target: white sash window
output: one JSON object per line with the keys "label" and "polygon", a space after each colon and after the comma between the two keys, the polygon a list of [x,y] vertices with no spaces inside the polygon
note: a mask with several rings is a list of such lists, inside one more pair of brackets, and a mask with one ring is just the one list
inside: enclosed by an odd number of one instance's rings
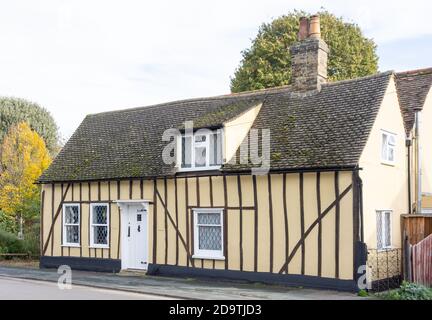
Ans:
{"label": "white sash window", "polygon": [[391,164],[392,166],[395,162],[396,137],[396,135],[386,131],[382,131],[382,137],[381,156],[382,162],[386,164]]}
{"label": "white sash window", "polygon": [[179,150],[178,157],[178,167],[180,171],[216,170],[220,168],[223,159],[222,152],[222,130],[220,129],[214,131],[202,129],[192,133],[186,133],[180,136],[178,140],[178,146],[177,150]]}

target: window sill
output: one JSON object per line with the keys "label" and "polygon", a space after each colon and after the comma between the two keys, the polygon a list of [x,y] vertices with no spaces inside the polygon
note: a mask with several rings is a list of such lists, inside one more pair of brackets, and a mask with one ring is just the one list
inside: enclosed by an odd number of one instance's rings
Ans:
{"label": "window sill", "polygon": [[391,167],[395,167],[396,166],[395,162],[391,162],[381,161],[381,164],[387,166]]}
{"label": "window sill", "polygon": [[197,255],[193,255],[192,258],[195,259],[211,260],[224,261],[225,259],[225,257],[217,256],[213,256]]}
{"label": "window sill", "polygon": [[377,249],[377,252],[384,252],[395,249],[395,247],[393,246],[389,246],[391,247],[388,247]]}
{"label": "window sill", "polygon": [[78,244],[64,244],[60,246],[64,247],[75,248],[79,248],[82,246]]}
{"label": "window sill", "polygon": [[110,249],[110,247],[108,246],[98,246],[92,245],[88,247],[91,249]]}
{"label": "window sill", "polygon": [[214,167],[204,167],[186,168],[181,168],[177,167],[177,172],[180,173],[196,172],[200,172],[217,171],[219,170],[223,167],[221,166],[216,166]]}

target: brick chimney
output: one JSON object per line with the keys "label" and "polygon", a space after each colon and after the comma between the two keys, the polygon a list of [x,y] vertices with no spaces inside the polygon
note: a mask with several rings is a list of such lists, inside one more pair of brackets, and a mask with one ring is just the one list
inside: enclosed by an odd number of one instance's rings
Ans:
{"label": "brick chimney", "polygon": [[290,50],[292,65],[292,79],[291,79],[294,90],[300,92],[321,91],[321,84],[328,82],[327,81],[327,66],[329,49],[327,45],[321,38],[320,23],[320,19],[318,15],[314,15],[309,19],[305,17],[300,18],[300,29],[298,35],[299,42],[291,47]]}

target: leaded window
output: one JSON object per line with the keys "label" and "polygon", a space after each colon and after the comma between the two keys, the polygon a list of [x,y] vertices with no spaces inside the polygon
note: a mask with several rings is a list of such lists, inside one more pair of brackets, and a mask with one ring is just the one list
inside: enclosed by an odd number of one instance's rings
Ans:
{"label": "leaded window", "polygon": [[392,230],[391,225],[391,217],[392,211],[386,210],[380,210],[382,211],[377,211],[377,249],[380,250],[391,248],[391,234]]}
{"label": "leaded window", "polygon": [[195,209],[194,212],[194,247],[194,257],[198,258],[219,259],[223,259],[223,211],[220,209]]}
{"label": "leaded window", "polygon": [[108,247],[109,245],[108,240],[109,242],[109,206],[106,204],[91,204],[90,209],[91,207],[91,214],[90,219],[91,223],[90,230],[90,245],[93,247]]}
{"label": "leaded window", "polygon": [[68,246],[80,246],[80,209],[79,205],[75,204],[64,204],[63,207],[63,245]]}

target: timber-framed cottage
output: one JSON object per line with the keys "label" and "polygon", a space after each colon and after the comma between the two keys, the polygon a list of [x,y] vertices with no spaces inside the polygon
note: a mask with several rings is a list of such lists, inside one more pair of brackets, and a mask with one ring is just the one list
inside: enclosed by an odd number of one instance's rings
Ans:
{"label": "timber-framed cottage", "polygon": [[[414,194],[415,177],[408,161],[415,153],[407,154],[408,142],[412,138],[416,113],[432,111],[430,94],[431,70],[399,74],[387,72],[356,79],[331,83],[327,81],[327,60],[329,48],[320,36],[319,16],[301,21],[298,44],[289,49],[292,56],[292,85],[237,94],[179,101],[139,108],[89,115],[84,120],[51,165],[39,179],[42,189],[41,230],[41,267],[55,267],[66,264],[75,269],[117,272],[124,269],[143,270],[151,274],[237,279],[343,290],[356,290],[361,267],[367,263],[366,248],[400,247],[399,215],[415,210],[419,199]],[[250,152],[258,146],[261,164],[252,163]],[[268,171],[253,172],[264,163]],[[427,203],[427,193],[420,193],[420,197]],[[432,157],[430,148],[423,156]],[[193,121],[193,128],[187,128],[188,121]],[[269,144],[263,143],[265,136],[269,137]],[[174,148],[165,153],[170,143]],[[429,180],[423,190],[431,187]],[[425,176],[432,174],[424,168]]]}

